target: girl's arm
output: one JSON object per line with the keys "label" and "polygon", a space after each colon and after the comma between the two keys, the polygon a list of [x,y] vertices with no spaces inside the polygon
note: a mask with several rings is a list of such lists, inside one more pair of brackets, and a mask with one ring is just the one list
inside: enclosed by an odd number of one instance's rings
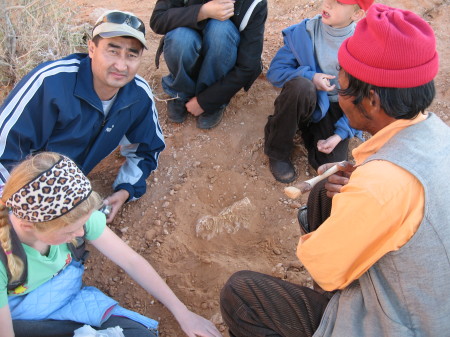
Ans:
{"label": "girl's arm", "polygon": [[164,281],[147,261],[124,242],[114,233],[107,227],[98,239],[90,242],[103,254],[119,266],[150,294],[156,298],[168,308],[176,318],[184,332],[190,337],[200,336],[209,337],[218,337],[222,336],[213,323],[200,316],[188,310],[186,306],[180,301]]}
{"label": "girl's arm", "polygon": [[11,315],[10,310],[8,305],[5,306],[1,308],[0,309],[0,336],[5,337],[14,337],[14,333],[13,328]]}

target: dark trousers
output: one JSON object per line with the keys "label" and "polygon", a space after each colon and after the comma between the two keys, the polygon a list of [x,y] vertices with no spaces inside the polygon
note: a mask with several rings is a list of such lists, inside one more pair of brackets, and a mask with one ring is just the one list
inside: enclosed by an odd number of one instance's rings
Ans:
{"label": "dark trousers", "polygon": [[[84,324],[71,321],[45,320],[13,320],[13,326],[16,337],[72,337],[75,330],[83,326]],[[112,316],[99,328],[95,328],[98,330],[103,330],[111,327],[120,326],[123,330],[124,335],[127,337],[157,337],[156,333],[149,330],[139,323],[124,317]]]}
{"label": "dark trousers", "polygon": [[324,184],[328,181],[325,179],[316,184],[310,192],[308,197],[307,206],[307,218],[310,232],[314,231],[330,216],[332,203],[332,199],[327,196]]}
{"label": "dark trousers", "polygon": [[267,336],[298,337],[311,337],[319,326],[321,318],[329,301],[329,297],[307,287],[301,286],[267,275],[250,271],[240,271],[231,276],[221,291],[220,302],[223,319],[229,328],[230,337],[263,337]]}
{"label": "dark trousers", "polygon": [[[290,283],[271,276],[249,271],[240,271],[231,276],[222,289],[220,297],[220,304],[223,318],[228,327],[231,337],[273,337],[277,336],[286,337],[311,337],[319,326],[321,319],[329,300],[333,294],[329,292],[324,292],[320,289],[316,291],[306,287]],[[329,217],[331,209],[331,198],[327,197],[324,187],[325,181],[317,184],[310,193],[308,200],[308,221],[311,230],[315,230]]]}
{"label": "dark trousers", "polygon": [[285,83],[280,94],[276,99],[274,105],[274,114],[268,117],[268,121],[265,127],[265,145],[264,150],[266,155],[277,160],[289,160],[294,145],[293,140],[297,131],[300,130],[306,148],[308,152],[308,160],[311,166],[316,169],[321,165],[326,163],[347,160],[349,139],[342,140],[329,155],[321,152],[317,149],[317,142],[321,139],[326,139],[335,133],[335,123],[344,115],[338,103],[334,102],[330,103],[330,107],[326,115],[318,123],[312,123],[310,119],[316,107],[317,99],[316,89],[312,81],[301,77],[297,77]]}

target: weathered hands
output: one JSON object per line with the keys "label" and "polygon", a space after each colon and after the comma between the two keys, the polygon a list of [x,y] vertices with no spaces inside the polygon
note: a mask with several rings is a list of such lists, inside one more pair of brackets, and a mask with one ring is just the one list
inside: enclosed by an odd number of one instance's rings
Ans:
{"label": "weathered hands", "polygon": [[201,8],[198,15],[198,22],[206,19],[214,19],[224,21],[228,19],[234,15],[234,0],[213,0],[204,4]]}
{"label": "weathered hands", "polygon": [[327,191],[327,196],[331,198],[336,194],[340,193],[341,189],[344,185],[348,184],[349,178],[351,174],[356,168],[353,164],[347,161],[345,161],[338,163],[328,163],[320,166],[317,171],[319,175],[324,172],[329,168],[336,164],[338,164],[337,166],[339,171],[337,173],[330,176],[325,184],[325,188]]}

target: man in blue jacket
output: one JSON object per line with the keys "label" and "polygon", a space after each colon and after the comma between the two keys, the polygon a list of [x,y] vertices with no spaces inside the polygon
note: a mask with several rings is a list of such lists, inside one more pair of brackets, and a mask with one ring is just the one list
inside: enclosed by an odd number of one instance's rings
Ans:
{"label": "man in blue jacket", "polygon": [[120,145],[122,155],[127,158],[122,166],[113,185],[114,193],[104,200],[112,206],[108,221],[112,221],[120,208],[126,201],[137,199],[146,192],[146,179],[157,166],[159,154],[165,146],[151,89],[146,81],[137,75],[143,51],[146,46],[144,23],[131,13],[118,11],[108,11],[99,18],[94,26],[92,39],[88,43],[88,54],[73,54],[59,60],[47,62],[38,66],[22,79],[7,97],[0,109],[0,187],[8,179],[10,170],[27,155],[41,151],[52,151],[61,153],[73,159],[86,174]]}
{"label": "man in blue jacket", "polygon": [[362,132],[351,128],[337,101],[337,75],[338,71],[337,52],[342,42],[353,34],[357,21],[364,17],[366,11],[374,0],[323,0],[322,13],[311,19],[306,19],[299,23],[283,30],[284,45],[277,53],[271,63],[267,76],[270,83],[283,89],[275,102],[275,110],[273,115],[269,116],[265,129],[265,152],[268,156],[270,169],[276,180],[285,183],[293,181],[296,177],[295,170],[290,158],[293,147],[293,138],[299,129],[309,156],[308,161],[314,169],[325,163],[347,160],[349,138],[356,136],[362,137]]}

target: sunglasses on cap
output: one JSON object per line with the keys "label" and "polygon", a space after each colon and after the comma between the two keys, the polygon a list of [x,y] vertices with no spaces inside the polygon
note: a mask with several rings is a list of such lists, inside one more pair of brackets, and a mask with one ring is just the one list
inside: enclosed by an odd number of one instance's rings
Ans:
{"label": "sunglasses on cap", "polygon": [[105,15],[104,15],[102,19],[97,23],[95,25],[93,29],[94,29],[98,26],[104,23],[125,24],[130,27],[141,32],[145,35],[145,26],[142,20],[133,15],[121,12],[111,12]]}

